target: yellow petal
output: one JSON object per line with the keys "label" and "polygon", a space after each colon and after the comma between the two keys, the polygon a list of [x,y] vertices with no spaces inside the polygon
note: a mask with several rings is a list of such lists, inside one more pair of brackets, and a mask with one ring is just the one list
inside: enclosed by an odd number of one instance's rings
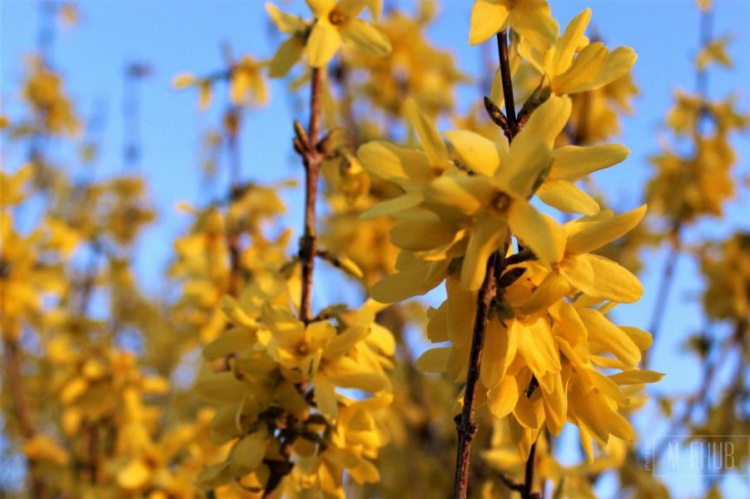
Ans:
{"label": "yellow petal", "polygon": [[340,33],[344,42],[353,46],[360,51],[374,56],[381,57],[388,55],[391,51],[391,45],[389,39],[382,33],[366,22],[360,19],[349,19],[340,26]]}
{"label": "yellow petal", "polygon": [[544,409],[542,401],[542,397],[540,390],[536,390],[529,398],[522,396],[518,398],[513,414],[521,425],[528,429],[535,430],[540,428],[544,419]]}
{"label": "yellow petal", "polygon": [[585,91],[595,79],[604,66],[608,53],[607,49],[601,42],[594,42],[586,47],[580,52],[571,66],[565,73],[555,76],[551,81],[551,86],[554,93],[558,95],[569,94]]}
{"label": "yellow petal", "polygon": [[618,327],[611,323],[606,317],[596,310],[590,309],[579,309],[578,312],[588,332],[590,346],[592,353],[609,352],[630,366],[635,367],[641,359],[641,353],[637,346],[627,334]]}
{"label": "yellow petal", "polygon": [[490,100],[499,108],[502,108],[504,104],[504,96],[502,84],[502,76],[499,68],[495,70],[493,78],[489,95]]}
{"label": "yellow petal", "polygon": [[307,5],[313,13],[317,18],[327,18],[336,5],[336,0],[306,0]]}
{"label": "yellow petal", "polygon": [[363,372],[361,373],[345,373],[328,375],[328,379],[337,386],[344,388],[355,389],[373,393],[382,390],[388,386],[388,380],[384,375],[377,373]]}
{"label": "yellow petal", "polygon": [[412,214],[405,220],[399,222],[393,226],[390,232],[392,243],[400,248],[411,251],[426,251],[438,249],[450,244],[456,240],[457,234],[457,228],[444,222],[431,212],[425,211],[419,211]]}
{"label": "yellow petal", "polygon": [[476,291],[480,288],[485,277],[487,262],[491,254],[498,249],[500,245],[504,243],[507,235],[507,226],[502,218],[488,215],[484,215],[477,219],[471,233],[461,272],[461,281],[466,290]]}
{"label": "yellow petal", "polygon": [[568,397],[566,390],[563,384],[562,378],[559,373],[553,375],[554,385],[554,389],[551,393],[543,392],[542,394],[545,416],[545,421],[548,429],[555,435],[559,435],[563,428],[566,422]]}
{"label": "yellow petal", "polygon": [[293,34],[296,32],[304,29],[304,23],[301,18],[284,12],[268,1],[265,5],[265,9],[272,21],[278,28],[282,32],[288,34]]}
{"label": "yellow petal", "polygon": [[231,459],[233,463],[239,467],[245,473],[255,470],[260,466],[264,458],[268,441],[265,431],[256,431],[256,432],[246,436],[239,441],[235,446],[232,452]]}
{"label": "yellow petal", "polygon": [[262,313],[263,320],[273,334],[274,340],[278,343],[284,345],[294,345],[304,337],[305,328],[303,323],[299,321],[289,308],[279,305],[275,305],[268,302],[263,306]]}
{"label": "yellow petal", "polygon": [[449,340],[448,327],[447,329],[448,311],[448,304],[446,300],[436,309],[430,309],[428,312],[429,321],[426,328],[427,337],[432,343],[437,343]]}
{"label": "yellow petal", "polygon": [[516,198],[524,200],[530,198],[542,174],[550,167],[552,160],[550,148],[541,139],[528,135],[522,138],[520,133],[512,144],[508,158],[495,172],[494,179],[498,189]]}
{"label": "yellow petal", "polygon": [[420,187],[434,178],[433,170],[426,155],[422,152],[400,147],[386,142],[374,141],[360,147],[357,154],[359,159],[368,172],[387,181],[395,183],[408,191],[412,188]]}
{"label": "yellow petal", "polygon": [[337,11],[344,13],[348,17],[355,17],[359,15],[364,9],[372,0],[339,0],[339,1],[336,7]]}
{"label": "yellow petal", "polygon": [[509,7],[508,2],[501,0],[477,0],[472,7],[470,32],[469,37],[469,44],[474,45],[486,41],[504,28],[509,15]]}
{"label": "yellow petal", "polygon": [[174,77],[172,84],[173,88],[180,90],[188,87],[198,83],[198,79],[194,76],[188,73],[180,73]]}
{"label": "yellow petal", "polygon": [[257,322],[245,313],[237,300],[230,296],[223,296],[221,302],[222,310],[229,319],[235,324],[240,326],[244,326],[248,328],[257,328],[258,326]]}
{"label": "yellow petal", "polygon": [[540,200],[548,205],[566,213],[579,213],[587,215],[595,215],[599,213],[600,209],[599,204],[589,195],[578,187],[573,183],[566,180],[553,180],[547,179],[542,184],[536,193]]}
{"label": "yellow petal", "polygon": [[452,347],[443,347],[441,348],[436,348],[425,351],[416,361],[416,366],[420,371],[432,373],[441,373],[446,371],[448,360]]}
{"label": "yellow petal", "polygon": [[269,63],[269,76],[272,78],[281,78],[285,76],[296,62],[299,60],[304,50],[304,43],[300,37],[291,37],[285,41],[280,45],[272,59]]}
{"label": "yellow petal", "polygon": [[396,346],[393,334],[387,329],[377,324],[372,324],[370,333],[365,340],[368,346],[377,351],[389,357],[394,355]]}
{"label": "yellow petal", "polygon": [[360,458],[357,466],[353,468],[349,468],[347,471],[348,475],[358,484],[371,483],[377,483],[380,479],[380,475],[376,466],[369,461]]}
{"label": "yellow petal", "polygon": [[606,168],[624,161],[630,153],[629,149],[619,144],[607,144],[589,147],[567,146],[556,149],[553,154],[553,163],[548,178],[550,180],[562,179],[572,181],[576,181],[593,172]]}
{"label": "yellow petal", "polygon": [[531,249],[541,262],[548,265],[561,260],[565,249],[565,240],[561,237],[560,225],[552,219],[541,214],[527,202],[523,200],[517,199],[512,202],[508,215],[508,221],[511,229],[516,236],[522,240],[523,244]]}
{"label": "yellow petal", "polygon": [[603,66],[597,76],[591,84],[586,87],[586,90],[593,90],[604,86],[627,74],[637,60],[637,56],[632,48],[628,47],[620,47],[609,53]]}
{"label": "yellow petal", "polygon": [[128,491],[134,491],[146,487],[151,479],[152,473],[150,469],[142,459],[135,458],[129,461],[128,464],[117,473],[117,482],[119,486]]}
{"label": "yellow petal", "polygon": [[391,303],[404,300],[404,299],[424,294],[439,285],[445,278],[450,260],[446,259],[441,261],[431,262],[422,262],[421,266],[413,270],[402,271],[386,277],[374,285],[370,292],[373,299],[382,303]]}
{"label": "yellow petal", "polygon": [[462,130],[452,130],[444,133],[462,163],[475,173],[486,176],[491,177],[504,160],[508,155],[508,146],[505,141],[499,142],[492,141],[474,132]]}
{"label": "yellow petal", "polygon": [[535,288],[530,297],[517,306],[518,311],[525,315],[530,315],[546,309],[566,296],[570,290],[570,286],[567,281],[559,272],[553,271],[548,274],[536,289]]}
{"label": "yellow petal", "polygon": [[369,328],[364,326],[358,326],[347,329],[344,333],[335,335],[335,331],[331,325],[326,322],[325,324],[331,329],[326,328],[327,331],[331,331],[334,335],[325,349],[323,359],[332,359],[336,357],[344,355],[352,349],[357,343],[361,341],[370,334]]}
{"label": "yellow petal", "polygon": [[572,102],[569,97],[552,95],[538,108],[533,111],[529,119],[521,131],[514,140],[511,146],[511,152],[518,140],[520,140],[518,148],[523,149],[523,141],[525,137],[534,137],[543,141],[551,148],[556,139],[562,131],[567,123],[571,113],[572,107]]}
{"label": "yellow petal", "polygon": [[382,216],[391,216],[412,208],[414,208],[422,202],[424,196],[420,193],[409,193],[377,204],[360,215],[362,219],[367,219],[376,218]]}
{"label": "yellow petal", "polygon": [[341,45],[341,38],[338,29],[331,24],[327,18],[319,18],[315,24],[305,46],[305,51],[310,65],[317,68],[325,66],[334,56]]}
{"label": "yellow petal", "polygon": [[430,162],[433,167],[445,168],[448,163],[448,155],[447,148],[436,128],[434,124],[418,107],[416,103],[413,99],[409,98],[406,102],[405,107],[406,114],[409,122],[415,129],[421,145]]}
{"label": "yellow petal", "polygon": [[603,257],[588,254],[566,259],[564,265],[561,269],[570,284],[591,298],[612,300],[621,303],[631,303],[637,301],[643,295],[643,288],[638,278],[625,268],[614,262]]}
{"label": "yellow petal", "polygon": [[510,13],[511,17],[510,22],[512,29],[518,33],[521,37],[526,39],[529,43],[539,51],[544,52],[551,46],[558,36],[559,30],[559,25],[551,15],[550,9],[547,2],[527,1],[525,2],[515,2]]}
{"label": "yellow petal", "polygon": [[502,326],[497,318],[493,318],[489,320],[485,333],[482,362],[480,372],[480,378],[483,385],[488,389],[494,388],[504,377],[508,367],[513,360],[517,350],[517,340],[515,336],[511,336],[506,328]]}
{"label": "yellow petal", "polygon": [[555,335],[564,338],[570,345],[574,346],[585,343],[587,333],[585,327],[582,322],[576,308],[571,304],[565,301],[560,301],[554,306],[550,308],[549,312],[554,321],[554,330]]}
{"label": "yellow petal", "polygon": [[314,396],[318,409],[324,414],[335,419],[338,414],[338,403],[334,385],[324,376],[318,374],[313,377],[314,391]]}
{"label": "yellow petal", "polygon": [[580,254],[589,252],[597,249],[617,239],[635,227],[641,220],[646,212],[646,204],[639,208],[620,215],[599,220],[588,221],[584,220],[566,224],[565,228],[569,233],[566,248],[566,254]]}
{"label": "yellow petal", "polygon": [[621,329],[629,336],[642,352],[643,352],[650,348],[653,342],[653,338],[651,333],[642,330],[634,327],[628,326],[620,326]]}
{"label": "yellow petal", "polygon": [[634,436],[633,429],[624,417],[610,408],[604,395],[594,390],[585,394],[581,391],[575,390],[569,394],[569,407],[573,408],[578,419],[583,426],[593,434],[602,445],[606,445],[611,434],[624,440],[632,441]]}
{"label": "yellow petal", "polygon": [[554,55],[554,60],[551,74],[556,75],[565,72],[570,66],[576,51],[579,47],[581,40],[585,38],[585,32],[591,17],[591,8],[586,8],[569,23],[563,35],[556,46],[557,49]]}
{"label": "yellow petal", "polygon": [[409,298],[422,295],[426,293],[431,289],[425,288],[421,279],[423,272],[401,272],[387,276],[376,283],[370,290],[370,296],[375,300],[382,303],[394,303],[405,300]]}
{"label": "yellow petal", "polygon": [[444,175],[431,182],[425,192],[425,197],[428,203],[451,209],[463,215],[470,216],[474,215],[490,203],[496,192],[488,178],[473,176],[448,176]]}
{"label": "yellow petal", "polygon": [[511,376],[505,376],[498,385],[488,391],[488,407],[493,416],[499,419],[504,418],[514,410],[519,398],[519,388],[515,377]]}
{"label": "yellow petal", "polygon": [[538,319],[527,326],[516,320],[511,327],[516,329],[513,334],[516,334],[518,339],[518,351],[523,357],[531,370],[536,375],[538,382],[548,372],[559,372],[561,367],[558,349],[556,348],[549,323],[544,319]]}
{"label": "yellow petal", "polygon": [[665,374],[648,370],[628,370],[610,376],[611,380],[618,385],[632,385],[637,384],[652,383],[660,381]]}

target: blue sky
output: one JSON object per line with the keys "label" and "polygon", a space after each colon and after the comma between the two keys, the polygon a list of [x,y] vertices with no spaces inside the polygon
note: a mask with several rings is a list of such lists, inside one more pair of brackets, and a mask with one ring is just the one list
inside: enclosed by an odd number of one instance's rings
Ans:
{"label": "blue sky", "polygon": [[[142,168],[161,216],[158,225],[149,231],[140,246],[137,270],[152,292],[160,291],[161,274],[171,252],[171,242],[187,221],[173,209],[177,201],[200,201],[204,193],[198,171],[199,137],[206,125],[215,123],[220,104],[204,115],[198,113],[193,91],[175,92],[169,82],[182,70],[204,75],[221,67],[221,43],[230,42],[235,54],[249,53],[258,58],[271,57],[276,39],[260,0],[92,0],[78,2],[82,21],[74,29],[59,29],[52,57],[64,76],[84,118],[103,106],[107,112],[100,159],[93,173],[78,166],[68,166],[74,176],[104,176],[122,171],[123,123],[122,119],[123,69],[127,62],[146,61],[156,72],[141,85]],[[650,170],[646,158],[659,150],[661,124],[675,88],[694,89],[693,57],[697,49],[699,17],[693,0],[641,1],[637,0],[551,1],[552,11],[562,26],[588,5],[593,9],[592,25],[609,46],[633,46],[639,57],[633,73],[642,94],[635,101],[636,114],[623,120],[624,134],[617,140],[633,150],[628,162],[596,177],[621,210],[637,207]],[[301,175],[301,169],[290,151],[291,119],[300,117],[285,96],[284,82],[271,83],[271,105],[250,113],[242,142],[244,177],[267,182]],[[668,374],[656,391],[687,393],[695,388],[699,369],[693,358],[679,353],[679,341],[702,326],[699,310],[691,301],[701,292],[701,278],[686,257],[678,265],[678,277],[665,319],[665,327],[654,357],[654,368]],[[23,58],[34,49],[39,20],[37,2],[26,0],[0,0],[0,100],[10,117],[19,111],[17,88],[23,76]],[[750,0],[718,1],[714,21],[714,34],[733,33],[731,52],[737,66],[732,72],[716,69],[710,76],[710,96],[719,97],[738,91],[742,108],[750,109]],[[429,35],[436,44],[454,52],[464,72],[479,76],[482,49],[467,44],[471,2],[464,0],[443,1],[442,10]],[[623,309],[619,315],[624,323],[645,328],[649,321],[660,269],[667,254],[659,252],[647,255],[648,266],[643,277],[646,293],[641,303]],[[688,241],[721,236],[741,226],[750,231],[750,209],[746,189],[739,194],[746,200],[730,202],[724,222],[706,221],[687,233]],[[746,136],[736,141],[739,157],[736,179],[749,175],[750,142]],[[287,195],[291,212],[288,223],[300,227],[300,195],[294,192]],[[15,170],[24,152],[4,145],[6,169]],[[477,95],[475,86],[467,86],[459,91],[461,106],[467,109]],[[689,480],[675,482],[676,492],[695,490],[696,483]],[[56,145],[50,152],[62,162],[70,156],[70,151]],[[291,10],[305,12],[304,1],[282,2]],[[414,2],[406,1],[394,4],[413,9]],[[332,298],[318,293],[320,304]]]}

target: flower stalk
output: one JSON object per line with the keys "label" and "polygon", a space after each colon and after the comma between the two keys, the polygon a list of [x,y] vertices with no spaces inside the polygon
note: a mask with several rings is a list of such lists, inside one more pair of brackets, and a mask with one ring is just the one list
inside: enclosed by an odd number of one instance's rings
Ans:
{"label": "flower stalk", "polygon": [[305,323],[309,323],[312,318],[312,292],[315,257],[317,250],[316,215],[317,187],[321,166],[324,156],[320,148],[319,140],[321,124],[321,95],[325,68],[312,68],[309,126],[305,137],[297,137],[300,141],[295,143],[302,157],[305,170],[305,193],[304,232],[300,241],[299,256],[302,272],[302,280],[299,319]]}
{"label": "flower stalk", "polygon": [[[457,419],[458,444],[454,486],[454,499],[462,499],[467,498],[472,441],[477,430],[475,419],[476,390],[480,375],[483,345],[491,306],[496,297],[503,294],[503,290],[499,286],[502,274],[507,266],[506,256],[509,246],[511,236],[509,232],[502,252],[495,252],[489,259],[484,280],[477,297],[477,310],[474,324],[462,413]],[[501,31],[497,36],[500,70],[506,110],[506,117],[510,142],[518,131],[507,44],[507,31]],[[533,477],[533,450],[530,459],[532,463],[531,477]],[[530,484],[524,484],[524,490],[530,489]],[[527,464],[527,480],[529,475]]]}

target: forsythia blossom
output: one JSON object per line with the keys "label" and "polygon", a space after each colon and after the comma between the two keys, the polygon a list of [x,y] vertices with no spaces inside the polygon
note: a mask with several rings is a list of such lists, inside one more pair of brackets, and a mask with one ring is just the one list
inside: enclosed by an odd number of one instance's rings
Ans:
{"label": "forsythia blossom", "polygon": [[[373,142],[360,147],[358,155],[368,172],[399,187],[404,194],[371,209],[367,216],[390,215],[395,219],[390,240],[402,250],[395,273],[373,286],[372,297],[385,303],[421,295],[445,281],[447,300],[430,314],[428,337],[435,342],[449,341],[451,345],[427,351],[416,363],[425,371],[447,373],[452,380],[461,381],[466,375],[477,307],[477,291],[490,279],[497,279],[497,297],[492,301],[484,338],[479,399],[496,418],[508,418],[511,439],[524,458],[544,428],[557,435],[568,420],[579,427],[582,446],[593,460],[593,440],[606,447],[611,437],[632,441],[635,433],[622,413],[634,402],[638,386],[659,380],[661,374],[637,368],[643,352],[651,345],[651,334],[633,327],[614,325],[606,315],[619,303],[638,301],[644,291],[638,279],[623,267],[605,257],[590,254],[635,228],[645,213],[645,206],[619,216],[603,209],[575,183],[595,171],[615,165],[626,158],[629,150],[619,145],[555,147],[571,116],[571,100],[565,94],[597,89],[625,75],[635,59],[631,49],[608,50],[598,43],[592,44],[582,35],[591,14],[587,10],[574,20],[560,39],[551,27],[540,33],[537,18],[549,14],[545,3],[477,1],[472,16],[472,41],[481,41],[508,25],[520,34],[522,49],[518,53],[542,73],[541,90],[535,93],[536,102],[510,142],[500,134],[493,140],[463,129],[445,132],[446,144],[431,121],[410,101],[405,107],[422,149],[408,149],[384,142]],[[563,225],[538,211],[531,202],[535,194],[543,202],[562,211],[586,215]],[[478,20],[489,8],[509,14],[496,27]],[[510,260],[498,269],[487,266],[493,252]],[[524,251],[513,257],[509,238],[514,236]],[[530,33],[523,28],[533,25],[538,29]]]}

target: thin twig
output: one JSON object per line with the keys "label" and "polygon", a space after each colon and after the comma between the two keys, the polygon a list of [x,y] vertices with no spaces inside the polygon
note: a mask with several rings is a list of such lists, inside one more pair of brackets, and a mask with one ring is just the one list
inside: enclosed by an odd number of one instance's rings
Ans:
{"label": "thin twig", "polygon": [[[316,211],[317,189],[320,167],[326,157],[324,143],[328,137],[321,138],[321,95],[325,68],[313,68],[311,84],[310,115],[308,130],[304,131],[299,123],[295,122],[296,137],[294,143],[295,150],[302,156],[305,173],[305,199],[304,232],[301,238],[298,256],[302,270],[302,280],[299,319],[306,324],[312,322],[312,293],[314,264],[317,251],[316,222]],[[286,461],[278,461],[269,466],[271,473],[262,497],[267,498],[278,488],[284,477],[291,472],[293,466],[289,458],[296,434],[294,429],[295,420],[292,416],[288,416],[286,425],[287,429],[282,435],[281,446],[281,454]]]}
{"label": "thin twig", "polygon": [[531,447],[529,455],[527,459],[525,470],[524,485],[521,494],[523,499],[532,499],[532,492],[534,477],[536,453],[537,442],[534,442]]}
{"label": "thin twig", "polygon": [[[653,343],[655,343],[668,307],[668,302],[671,292],[672,284],[674,280],[675,271],[681,248],[680,226],[679,223],[674,223],[671,233],[670,251],[669,251],[654,304],[653,312],[649,329],[652,335]],[[643,353],[643,367],[647,368],[649,364],[651,348]]]}
{"label": "thin twig", "polygon": [[[481,365],[483,343],[491,305],[498,293],[498,281],[506,266],[505,257],[509,241],[508,239],[502,252],[494,252],[487,263],[485,278],[477,297],[477,310],[474,323],[462,412],[456,419],[457,424],[458,442],[454,484],[454,499],[466,499],[468,492],[468,487],[471,451],[471,444],[477,429],[474,419],[477,387]],[[507,46],[507,31],[498,34],[498,42],[501,73],[505,98],[507,119],[512,139],[516,129],[516,120]]]}
{"label": "thin twig", "polygon": [[299,256],[302,269],[302,285],[299,316],[302,321],[306,323],[310,321],[312,316],[312,296],[313,274],[317,245],[316,226],[316,213],[317,187],[320,167],[323,159],[318,142],[320,134],[321,120],[321,93],[325,68],[313,68],[312,73],[310,109],[310,119],[307,134],[307,143],[303,145],[303,160],[306,176],[305,181],[305,200],[304,233],[300,242]]}
{"label": "thin twig", "polygon": [[[239,144],[239,136],[242,124],[242,117],[240,109],[230,109],[227,113],[226,119],[230,122],[226,128],[228,153],[230,157],[230,175],[229,202],[227,208],[227,214],[229,214],[232,202],[240,190],[241,160]],[[242,282],[241,252],[240,233],[237,227],[227,224],[226,241],[229,253],[230,269],[228,288],[228,294],[235,297],[239,295]],[[232,221],[227,217],[228,222]]]}
{"label": "thin twig", "polygon": [[471,442],[478,429],[474,420],[475,406],[475,399],[480,370],[483,345],[486,327],[488,321],[490,308],[497,291],[494,270],[499,253],[494,253],[488,261],[484,281],[478,293],[477,310],[473,331],[462,413],[457,419],[458,444],[454,486],[454,499],[463,499],[467,498],[470,461]]}
{"label": "thin twig", "polygon": [[517,129],[517,123],[511,74],[509,60],[507,39],[508,31],[503,31],[497,34],[497,42],[500,61],[500,69],[503,86],[503,92],[506,110],[506,117],[513,136],[515,136]]}

